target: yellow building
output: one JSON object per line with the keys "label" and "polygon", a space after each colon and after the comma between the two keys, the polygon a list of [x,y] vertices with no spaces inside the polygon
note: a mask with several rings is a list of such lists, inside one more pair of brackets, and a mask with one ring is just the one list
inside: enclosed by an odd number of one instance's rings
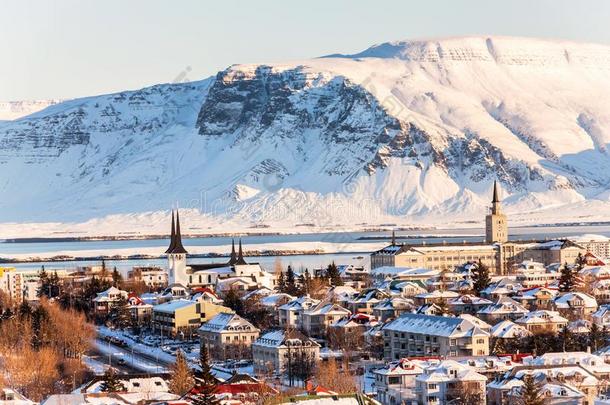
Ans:
{"label": "yellow building", "polygon": [[220,313],[229,313],[232,309],[206,301],[200,300],[195,301],[183,299],[177,299],[153,307],[153,313],[152,317],[153,323],[153,329],[157,332],[166,335],[176,336],[182,334],[189,336],[193,335],[200,326],[203,323]]}

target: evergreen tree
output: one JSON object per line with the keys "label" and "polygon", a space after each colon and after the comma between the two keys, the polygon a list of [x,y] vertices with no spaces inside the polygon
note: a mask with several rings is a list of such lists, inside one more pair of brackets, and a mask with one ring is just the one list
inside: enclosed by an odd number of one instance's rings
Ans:
{"label": "evergreen tree", "polygon": [[110,318],[115,326],[120,329],[125,329],[131,325],[131,314],[128,303],[127,299],[121,296],[121,297],[112,307],[110,314]]}
{"label": "evergreen tree", "polygon": [[520,399],[519,403],[523,405],[545,405],[545,398],[542,396],[540,384],[537,383],[531,375],[525,375],[523,379],[523,385],[520,391]]}
{"label": "evergreen tree", "polygon": [[479,296],[483,290],[489,286],[491,280],[489,272],[489,268],[479,259],[477,264],[472,271],[473,290],[476,295]]}
{"label": "evergreen tree", "polygon": [[29,320],[32,314],[32,309],[28,302],[24,299],[21,303],[19,307],[19,317],[21,321],[28,320]]}
{"label": "evergreen tree", "polygon": [[197,381],[196,386],[197,394],[192,397],[192,405],[218,405],[220,402],[213,393],[217,385],[217,381],[211,372],[211,368],[209,364],[209,357],[207,348],[203,344],[200,353],[199,364],[201,370],[196,373]]}
{"label": "evergreen tree", "polygon": [[117,287],[118,288],[120,287],[123,281],[123,277],[122,276],[118,271],[116,267],[114,267],[112,274],[113,286]]}
{"label": "evergreen tree", "polygon": [[592,323],[588,337],[588,344],[594,352],[595,351],[604,346],[605,342],[605,337],[603,336],[603,332],[596,323]]}
{"label": "evergreen tree", "polygon": [[332,263],[328,265],[326,273],[327,278],[328,277],[329,281],[332,286],[342,286],[343,284],[339,271],[334,261]]}
{"label": "evergreen tree", "polygon": [[559,332],[558,336],[559,342],[561,346],[561,350],[565,352],[568,351],[572,351],[574,347],[575,343],[573,334],[569,329],[567,325],[563,327],[563,329]]}
{"label": "evergreen tree", "polygon": [[285,293],[286,291],[286,287],[285,276],[283,271],[281,271],[279,272],[278,281],[278,291],[282,293]]}
{"label": "evergreen tree", "polygon": [[114,369],[111,367],[107,369],[102,378],[102,383],[100,387],[102,392],[122,392],[127,391],[121,380],[119,380]]}
{"label": "evergreen tree", "polygon": [[49,278],[44,266],[42,266],[40,272],[38,273],[39,279],[39,287],[37,291],[37,296],[40,297],[44,296],[48,296],[49,290]]}
{"label": "evergreen tree", "polygon": [[289,265],[287,269],[285,283],[286,284],[285,291],[288,294],[295,296],[298,292],[298,288],[296,284],[296,277],[294,272],[291,266]]}
{"label": "evergreen tree", "polygon": [[234,289],[230,289],[226,294],[224,298],[224,305],[232,309],[236,313],[241,316],[243,316],[245,312],[245,307],[243,302]]}
{"label": "evergreen tree", "polygon": [[170,375],[171,375],[169,384],[170,392],[180,396],[186,395],[194,385],[194,379],[186,358],[182,350],[178,350],[175,363],[171,366]]}
{"label": "evergreen tree", "polygon": [[303,294],[310,294],[311,292],[312,277],[308,269],[306,267],[302,274],[303,279],[302,282],[302,288]]}
{"label": "evergreen tree", "polygon": [[438,308],[440,317],[441,316],[444,316],[448,314],[449,314],[450,310],[447,302],[446,299],[442,298],[436,304]]}
{"label": "evergreen tree", "polygon": [[570,268],[566,262],[562,268],[560,272],[559,287],[559,292],[570,292],[574,291],[576,284],[575,276],[574,271]]}
{"label": "evergreen tree", "polygon": [[60,280],[56,270],[49,278],[49,298],[54,298],[59,297],[60,293]]}
{"label": "evergreen tree", "polygon": [[575,263],[577,270],[578,271],[582,270],[585,267],[586,263],[586,259],[584,255],[581,255],[583,254],[579,252],[575,261]]}
{"label": "evergreen tree", "polygon": [[39,305],[32,313],[32,347],[36,350],[42,347],[42,346],[46,340],[44,329],[45,330],[44,326],[48,321],[48,315],[43,305]]}

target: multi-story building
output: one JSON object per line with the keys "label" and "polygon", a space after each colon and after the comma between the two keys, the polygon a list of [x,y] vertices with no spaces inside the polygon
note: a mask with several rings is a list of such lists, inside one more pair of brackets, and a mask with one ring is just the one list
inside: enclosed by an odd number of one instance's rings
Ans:
{"label": "multi-story building", "polygon": [[486,385],[487,377],[477,372],[471,367],[453,360],[445,360],[436,366],[430,367],[423,373],[416,377],[416,387],[418,395],[418,404],[433,405],[446,404],[450,404],[460,400],[464,403],[468,403],[482,405],[486,405]]}
{"label": "multi-story building", "polygon": [[178,336],[191,336],[203,323],[219,314],[223,313],[232,312],[229,308],[206,301],[202,300],[175,299],[153,307],[152,319],[153,329],[157,332],[165,335]]}
{"label": "multi-story building", "polygon": [[303,325],[302,318],[302,313],[318,305],[320,301],[309,297],[308,295],[305,295],[280,306],[278,309],[279,325],[283,328],[292,328],[301,329]]}
{"label": "multi-story building", "polygon": [[436,270],[453,269],[471,263],[480,261],[491,269],[497,274],[508,274],[517,264],[527,260],[533,260],[548,265],[554,263],[574,263],[579,254],[586,254],[586,248],[568,240],[534,241],[508,241],[506,216],[501,212],[501,205],[497,195],[497,189],[494,184],[494,195],[492,201],[491,212],[486,217],[486,242],[441,243],[429,244],[423,242],[419,245],[409,244],[397,244],[392,237],[392,244],[371,254],[371,270],[382,267],[426,268]]}
{"label": "multi-story building", "polygon": [[[416,377],[424,373],[424,369],[430,365],[430,361],[420,360],[401,359],[396,361],[391,362],[384,367],[373,370],[373,374],[375,378],[375,387],[377,391],[377,400],[384,405],[397,405],[401,404],[410,405],[417,405]],[[438,363],[435,359],[431,361]]]}
{"label": "multi-story building", "polygon": [[136,267],[138,266],[132,268],[128,273],[128,278],[138,282],[142,282],[147,286],[154,289],[166,287],[168,283],[167,272],[163,269],[159,267]]}
{"label": "multi-story building", "polygon": [[571,238],[571,240],[584,248],[588,252],[599,258],[610,258],[610,238],[600,235],[594,235],[589,234]]}
{"label": "multi-story building", "polygon": [[25,287],[24,278],[21,272],[17,272],[14,267],[0,267],[0,290],[10,297],[12,301],[16,303],[20,303],[23,299],[24,287]]}
{"label": "multi-story building", "polygon": [[316,342],[299,331],[294,329],[286,330],[274,330],[264,333],[252,343],[252,355],[255,373],[259,375],[265,375],[273,373],[285,373],[296,375],[304,370],[297,370],[297,368],[307,368],[314,369],[319,359],[320,345]]}
{"label": "multi-story building", "polygon": [[303,324],[302,327],[305,333],[314,338],[325,338],[327,329],[331,324],[351,314],[349,310],[336,304],[326,302],[322,302],[309,310],[303,312],[302,317]]}
{"label": "multi-story building", "polygon": [[233,313],[219,313],[208,321],[201,325],[198,331],[201,341],[201,346],[205,345],[212,359],[217,360],[237,359],[250,358],[252,353],[251,348],[252,343],[259,337],[260,330],[243,318]]}
{"label": "multi-story building", "polygon": [[489,333],[484,331],[468,320],[462,318],[458,318],[406,313],[385,325],[383,329],[384,343],[384,355],[386,359],[395,360],[411,356],[480,356],[489,354]]}

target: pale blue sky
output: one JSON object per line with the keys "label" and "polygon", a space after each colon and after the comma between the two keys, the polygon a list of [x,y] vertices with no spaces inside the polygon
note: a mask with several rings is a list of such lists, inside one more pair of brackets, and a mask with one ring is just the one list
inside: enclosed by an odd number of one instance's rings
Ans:
{"label": "pale blue sky", "polygon": [[376,43],[402,39],[470,35],[507,35],[561,38],[610,44],[610,0],[512,0],[508,1],[476,0],[360,1],[356,0],[294,1],[206,1],[104,0],[94,1],[72,0],[0,0],[0,100],[67,98],[105,93],[172,81],[189,66],[187,78],[194,80],[206,77],[234,63],[256,63],[308,58],[331,53],[354,53]]}

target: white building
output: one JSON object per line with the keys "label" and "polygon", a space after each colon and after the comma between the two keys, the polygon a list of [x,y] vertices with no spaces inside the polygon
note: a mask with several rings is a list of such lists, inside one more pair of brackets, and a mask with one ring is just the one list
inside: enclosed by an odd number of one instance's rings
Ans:
{"label": "white building", "polygon": [[446,360],[435,366],[426,369],[424,373],[416,377],[416,385],[418,394],[419,404],[428,404],[433,405],[448,404],[459,399],[461,399],[473,404],[486,404],[486,385],[487,377],[478,373],[468,366],[453,360]]}

